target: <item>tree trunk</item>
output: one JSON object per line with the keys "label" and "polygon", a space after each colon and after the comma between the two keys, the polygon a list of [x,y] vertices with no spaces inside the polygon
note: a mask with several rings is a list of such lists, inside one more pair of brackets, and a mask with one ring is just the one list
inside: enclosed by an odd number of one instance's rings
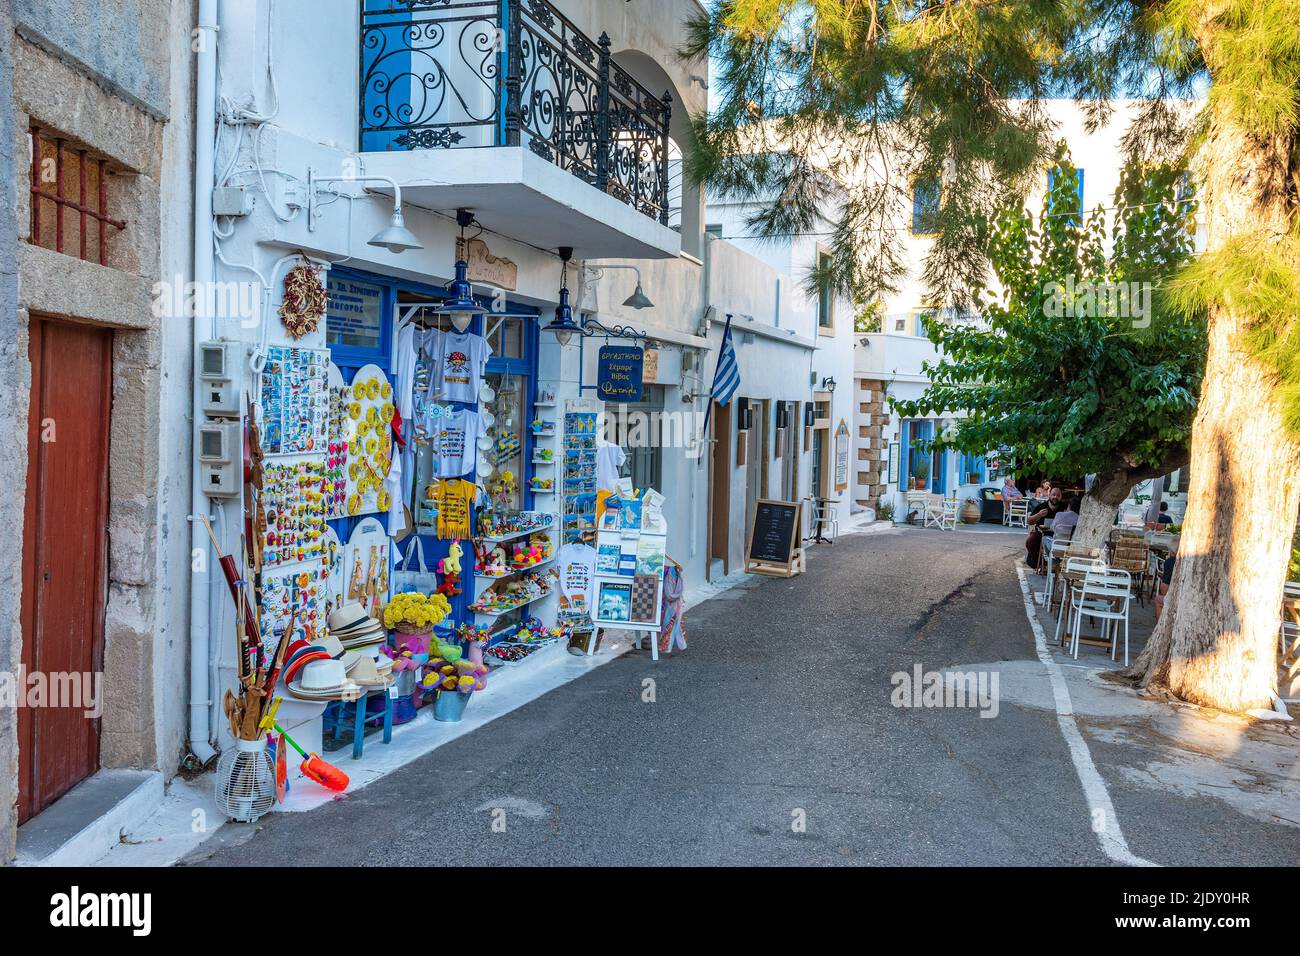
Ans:
{"label": "tree trunk", "polygon": [[1076,544],[1087,547],[1101,547],[1114,523],[1120,506],[1128,496],[1134,483],[1129,471],[1121,468],[1108,474],[1098,473],[1091,488],[1083,497],[1078,521],[1071,541]]}
{"label": "tree trunk", "polygon": [[[1300,446],[1285,428],[1275,375],[1255,360],[1244,339],[1254,317],[1222,300],[1210,303],[1207,365],[1192,437],[1190,486],[1179,551],[1166,612],[1146,648],[1128,673],[1148,684],[1165,684],[1177,697],[1230,712],[1269,706],[1276,687],[1280,604],[1290,550],[1290,535],[1300,503]],[[1284,140],[1258,140],[1217,118],[1212,122],[1199,158],[1205,182],[1201,195],[1210,253],[1236,238],[1248,235],[1284,236],[1290,226],[1286,200],[1290,145]]]}

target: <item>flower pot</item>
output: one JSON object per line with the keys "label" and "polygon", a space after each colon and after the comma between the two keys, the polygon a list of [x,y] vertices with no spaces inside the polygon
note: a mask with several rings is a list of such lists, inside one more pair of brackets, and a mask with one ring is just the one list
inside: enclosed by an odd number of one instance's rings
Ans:
{"label": "flower pot", "polygon": [[455,691],[439,690],[434,705],[434,716],[436,720],[447,722],[458,722],[462,719],[465,708],[472,694]]}
{"label": "flower pot", "polygon": [[398,647],[409,646],[413,654],[428,654],[433,632],[431,628],[418,631],[408,631],[399,626],[396,630],[397,636],[396,643]]}
{"label": "flower pot", "polygon": [[981,517],[981,510],[979,506],[971,501],[966,502],[961,511],[961,520],[966,524],[974,524],[978,523]]}

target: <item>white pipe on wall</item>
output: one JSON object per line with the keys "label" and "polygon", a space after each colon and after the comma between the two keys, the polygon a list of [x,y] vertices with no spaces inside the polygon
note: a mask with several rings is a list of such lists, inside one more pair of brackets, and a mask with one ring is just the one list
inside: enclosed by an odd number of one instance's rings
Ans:
{"label": "white pipe on wall", "polygon": [[[209,289],[214,276],[214,239],[211,201],[215,172],[218,16],[219,0],[199,0],[196,66],[195,142],[194,275],[197,290]],[[189,747],[202,764],[210,760],[216,752],[211,743],[211,681],[209,676],[211,587],[216,577],[215,554],[207,562],[207,575],[192,574],[190,594],[190,700]],[[195,314],[192,327],[192,460],[191,553],[209,555],[209,543],[197,517],[209,514],[209,504],[203,492],[198,464],[200,425],[204,417],[200,375],[202,342],[205,338],[199,327],[201,315]],[[201,302],[209,299],[203,292]]]}

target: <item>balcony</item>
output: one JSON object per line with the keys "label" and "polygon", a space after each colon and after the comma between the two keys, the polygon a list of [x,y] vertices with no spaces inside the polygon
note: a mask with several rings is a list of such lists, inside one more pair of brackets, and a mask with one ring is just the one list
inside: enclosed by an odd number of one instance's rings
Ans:
{"label": "balcony", "polygon": [[369,171],[395,176],[416,204],[438,208],[471,207],[483,225],[546,247],[573,245],[578,255],[662,258],[677,255],[681,238],[668,228],[671,97],[652,94],[613,59],[608,35],[592,41],[546,0],[364,0],[360,28],[360,144]]}

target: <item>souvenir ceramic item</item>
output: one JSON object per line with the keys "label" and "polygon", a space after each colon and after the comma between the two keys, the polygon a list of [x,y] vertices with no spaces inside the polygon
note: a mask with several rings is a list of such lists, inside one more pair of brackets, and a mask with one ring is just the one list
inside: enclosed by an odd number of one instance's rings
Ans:
{"label": "souvenir ceramic item", "polygon": [[496,396],[496,392],[488,384],[484,383],[479,390],[478,396],[480,403],[489,403],[495,400]]}
{"label": "souvenir ceramic item", "polygon": [[488,451],[494,446],[494,440],[491,435],[483,434],[477,438],[477,446],[480,451]]}
{"label": "souvenir ceramic item", "polygon": [[341,420],[345,450],[346,487],[341,506],[343,515],[355,516],[385,511],[390,503],[390,497],[383,487],[390,469],[394,448],[391,425],[395,412],[392,388],[384,372],[373,364],[362,366],[355,374],[350,385],[342,391],[340,406],[348,412]]}
{"label": "souvenir ceramic item", "polygon": [[477,459],[476,475],[482,479],[489,477],[492,473],[494,469],[493,463],[481,454]]}
{"label": "souvenir ceramic item", "polygon": [[489,429],[496,423],[496,417],[490,410],[485,409],[480,412],[483,425],[485,429]]}

